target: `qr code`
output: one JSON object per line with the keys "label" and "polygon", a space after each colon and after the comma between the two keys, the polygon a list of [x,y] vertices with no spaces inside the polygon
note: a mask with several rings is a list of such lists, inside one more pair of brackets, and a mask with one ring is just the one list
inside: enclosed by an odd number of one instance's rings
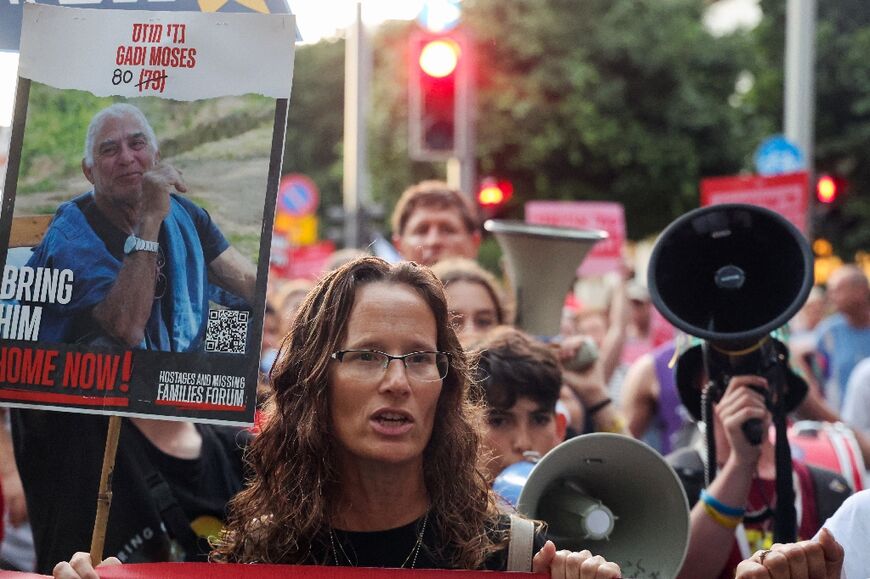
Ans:
{"label": "qr code", "polygon": [[249,312],[232,310],[209,310],[209,316],[205,344],[205,351],[210,352],[244,354],[246,350],[247,331],[249,318]]}

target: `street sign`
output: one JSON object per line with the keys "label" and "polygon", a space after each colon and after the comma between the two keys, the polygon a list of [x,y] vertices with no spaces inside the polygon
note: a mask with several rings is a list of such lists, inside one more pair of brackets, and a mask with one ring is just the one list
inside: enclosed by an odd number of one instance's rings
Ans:
{"label": "street sign", "polygon": [[461,7],[458,0],[428,0],[424,3],[417,20],[423,27],[431,32],[440,33],[446,32],[453,29],[458,25],[461,15]]}
{"label": "street sign", "polygon": [[[108,9],[207,12],[257,12],[267,14],[291,14],[287,0],[39,0],[38,4],[58,5],[81,8]],[[33,0],[0,0],[0,51],[19,51],[23,5]],[[302,40],[297,28],[296,40]]]}
{"label": "street sign", "polygon": [[743,203],[767,208],[779,214],[798,228],[801,232],[806,233],[808,205],[808,176],[806,171],[788,174],[771,176],[760,176],[756,175],[744,176],[710,178],[701,180],[701,205],[706,206],[727,203]]}
{"label": "street sign", "polygon": [[278,193],[278,212],[288,214],[292,216],[302,216],[314,214],[319,203],[319,191],[314,182],[306,176],[301,174],[288,174],[281,178]]}
{"label": "street sign", "polygon": [[756,150],[754,160],[758,174],[764,176],[770,176],[797,172],[805,169],[805,159],[799,147],[782,135],[774,135],[764,140]]}

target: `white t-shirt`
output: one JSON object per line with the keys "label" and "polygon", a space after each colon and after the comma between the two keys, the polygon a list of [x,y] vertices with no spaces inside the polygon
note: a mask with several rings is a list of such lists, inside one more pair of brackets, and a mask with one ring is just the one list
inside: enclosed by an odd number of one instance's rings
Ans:
{"label": "white t-shirt", "polygon": [[842,412],[842,417],[844,421],[870,435],[870,358],[864,358],[853,370],[849,378],[846,390],[846,400]]}
{"label": "white t-shirt", "polygon": [[867,579],[870,575],[870,489],[865,489],[848,498],[824,525],[844,548],[845,556],[841,579]]}

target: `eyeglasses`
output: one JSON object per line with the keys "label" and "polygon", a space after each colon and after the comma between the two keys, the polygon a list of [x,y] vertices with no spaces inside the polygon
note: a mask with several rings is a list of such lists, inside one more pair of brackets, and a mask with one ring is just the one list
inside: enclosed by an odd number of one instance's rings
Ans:
{"label": "eyeglasses", "polygon": [[383,376],[392,360],[401,360],[404,364],[407,376],[410,380],[423,381],[437,381],[445,378],[449,369],[449,353],[434,351],[420,351],[396,356],[375,350],[343,350],[332,353],[331,358],[341,363],[350,378],[365,380],[375,380]]}

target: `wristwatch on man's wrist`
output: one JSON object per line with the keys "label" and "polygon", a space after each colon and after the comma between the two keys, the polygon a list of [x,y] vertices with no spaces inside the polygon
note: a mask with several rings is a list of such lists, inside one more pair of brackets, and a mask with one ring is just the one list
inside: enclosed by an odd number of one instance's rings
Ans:
{"label": "wristwatch on man's wrist", "polygon": [[126,240],[124,246],[124,253],[127,255],[139,251],[143,251],[155,253],[158,253],[159,247],[159,243],[155,241],[149,241],[139,238],[134,235],[129,235]]}

